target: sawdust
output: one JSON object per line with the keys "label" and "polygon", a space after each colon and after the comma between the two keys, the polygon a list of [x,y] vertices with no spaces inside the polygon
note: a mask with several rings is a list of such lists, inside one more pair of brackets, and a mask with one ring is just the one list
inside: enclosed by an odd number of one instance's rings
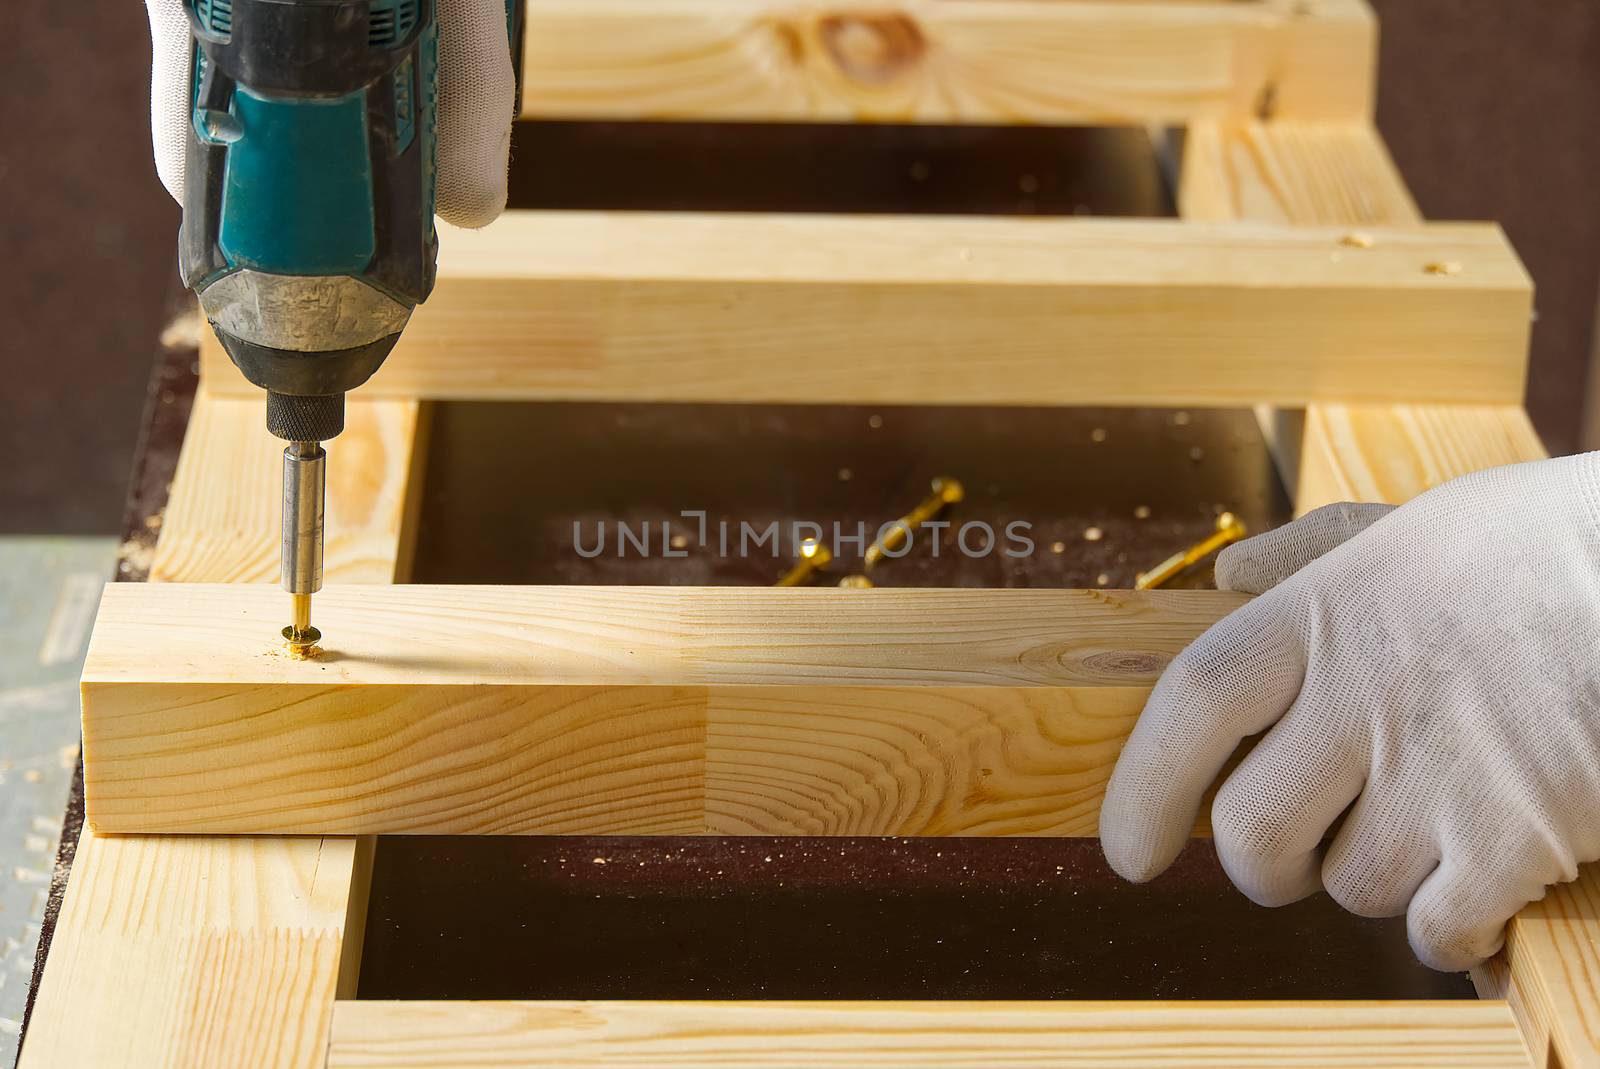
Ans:
{"label": "sawdust", "polygon": [[306,647],[295,647],[281,640],[263,650],[262,656],[271,659],[286,659],[305,662],[317,662],[329,657],[329,652],[319,645],[313,645]]}
{"label": "sawdust", "polygon": [[118,557],[125,570],[140,572],[146,572],[150,569],[153,559],[154,545],[143,540],[137,540],[130,538],[119,544]]}

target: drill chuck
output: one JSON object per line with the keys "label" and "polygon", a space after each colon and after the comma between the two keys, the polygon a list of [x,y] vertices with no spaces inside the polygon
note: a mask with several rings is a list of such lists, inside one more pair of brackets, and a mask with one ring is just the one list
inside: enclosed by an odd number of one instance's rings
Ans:
{"label": "drill chuck", "polygon": [[275,436],[287,442],[326,442],[338,436],[344,428],[345,398],[342,392],[320,395],[294,395],[268,390],[266,417],[268,430]]}

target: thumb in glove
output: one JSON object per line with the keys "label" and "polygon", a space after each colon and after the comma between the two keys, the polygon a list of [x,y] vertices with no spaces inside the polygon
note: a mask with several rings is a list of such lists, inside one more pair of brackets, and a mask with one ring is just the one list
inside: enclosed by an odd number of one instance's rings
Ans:
{"label": "thumb in glove", "polygon": [[1308,564],[1334,549],[1393,511],[1393,505],[1344,502],[1323,506],[1286,525],[1242,541],[1223,550],[1216,561],[1215,576],[1219,589],[1256,595],[1264,593],[1290,577]]}

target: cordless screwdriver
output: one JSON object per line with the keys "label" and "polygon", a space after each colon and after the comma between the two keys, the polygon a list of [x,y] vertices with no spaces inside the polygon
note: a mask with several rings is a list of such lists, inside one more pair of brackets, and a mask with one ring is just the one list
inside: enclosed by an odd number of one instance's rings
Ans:
{"label": "cordless screwdriver", "polygon": [[[282,634],[301,653],[321,637],[311,625],[311,596],[322,586],[327,443],[344,429],[344,394],[369,379],[392,350],[416,306],[434,286],[438,243],[434,225],[437,38],[435,0],[187,0],[193,37],[192,110],[186,161],[179,268],[233,362],[250,382],[265,389],[268,431],[287,443],[283,455],[281,582],[293,598],[293,620]],[[508,35],[513,42],[516,1],[507,0]]]}

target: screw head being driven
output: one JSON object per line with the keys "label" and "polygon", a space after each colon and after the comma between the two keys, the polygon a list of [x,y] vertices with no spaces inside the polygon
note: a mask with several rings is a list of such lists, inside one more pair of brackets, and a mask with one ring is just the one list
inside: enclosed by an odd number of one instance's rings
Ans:
{"label": "screw head being driven", "polygon": [[283,637],[289,645],[291,652],[297,655],[304,655],[321,640],[321,633],[317,628],[310,626],[300,629],[290,625],[284,627],[281,632]]}

